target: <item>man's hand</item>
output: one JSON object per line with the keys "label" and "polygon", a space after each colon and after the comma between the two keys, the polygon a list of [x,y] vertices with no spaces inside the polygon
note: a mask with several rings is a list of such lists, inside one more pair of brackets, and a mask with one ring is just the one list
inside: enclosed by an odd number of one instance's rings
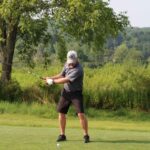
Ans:
{"label": "man's hand", "polygon": [[46,79],[46,83],[49,85],[53,85],[54,83],[53,79],[47,78]]}
{"label": "man's hand", "polygon": [[67,77],[63,77],[55,79],[52,77],[43,77],[43,79],[47,85],[60,84],[62,84],[70,82],[70,81]]}

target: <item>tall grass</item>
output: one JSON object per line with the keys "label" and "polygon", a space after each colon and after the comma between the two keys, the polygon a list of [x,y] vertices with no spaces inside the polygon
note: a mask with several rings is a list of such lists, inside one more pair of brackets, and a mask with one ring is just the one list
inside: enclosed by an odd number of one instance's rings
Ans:
{"label": "tall grass", "polygon": [[150,68],[144,68],[144,66],[136,64],[134,65],[127,64],[121,65],[108,64],[102,68],[98,69],[90,70],[92,69],[86,69],[86,71],[84,83],[84,92],[86,103],[95,107],[100,108],[109,108],[113,109],[122,108],[138,108],[142,109],[147,110],[150,108]]}
{"label": "tall grass", "polygon": [[[124,64],[107,64],[104,66],[96,69],[84,68],[85,72],[84,81],[84,101],[86,106],[105,109],[114,109],[114,110],[122,108],[139,109],[149,111],[150,107],[150,66],[146,68],[142,65],[137,63],[128,63]],[[35,76],[27,72],[31,72],[43,76],[51,76],[60,73],[62,66],[51,66],[46,70],[39,66],[32,70],[27,68],[17,69],[19,68],[14,68],[12,75],[12,78],[18,81],[20,85],[21,91],[21,97],[15,96],[13,98],[16,102],[18,98],[22,101],[30,103],[35,102],[44,103],[57,103],[59,99],[60,92],[63,85],[46,86],[44,82]],[[5,100],[5,97],[1,96],[0,95],[0,99]],[[4,91],[2,86],[0,91]],[[14,92],[11,89],[9,93]],[[12,94],[8,98],[11,99]],[[6,95],[8,95],[7,90]]]}
{"label": "tall grass", "polygon": [[[56,119],[58,115],[57,111],[56,110],[57,107],[56,104],[48,103],[50,104],[40,104],[36,102],[36,103],[34,102],[29,104],[22,102],[24,103],[18,103],[20,102],[13,103],[1,101],[0,104],[0,115],[16,115],[33,116],[41,118]],[[125,120],[125,121],[129,120],[136,121],[150,121],[150,114],[147,112],[139,112],[136,110],[120,109],[115,111],[105,110],[100,110],[92,108],[86,108],[85,111],[86,116],[88,116],[88,118],[99,120],[114,120],[121,121]],[[77,116],[73,107],[72,106],[69,110],[68,114],[69,118],[76,118]]]}
{"label": "tall grass", "polygon": [[2,101],[1,103],[0,101],[0,114],[15,114],[30,115],[46,118],[55,118],[57,117],[56,106],[57,105],[52,104],[42,105],[38,103],[26,104],[28,103],[11,103]]}

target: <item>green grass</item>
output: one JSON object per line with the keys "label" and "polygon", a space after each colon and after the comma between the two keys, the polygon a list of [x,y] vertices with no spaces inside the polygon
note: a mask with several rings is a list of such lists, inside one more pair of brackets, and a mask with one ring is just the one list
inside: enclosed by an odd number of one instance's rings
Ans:
{"label": "green grass", "polygon": [[[150,122],[148,121],[139,121],[121,120],[98,120],[90,118],[89,119],[89,127],[94,129],[109,130],[114,130],[139,131],[146,131],[150,132]],[[1,114],[0,117],[0,125],[19,126],[23,126],[42,127],[58,127],[58,125],[57,118],[53,119],[45,118],[34,116],[29,115],[13,114]],[[68,116],[68,118],[67,127],[72,128],[80,128],[80,125],[77,117],[75,118]]]}
{"label": "green grass", "polygon": [[[96,108],[109,109],[114,110],[122,108],[139,109],[149,111],[150,109],[149,95],[150,91],[150,68],[146,68],[139,63],[135,64],[107,64],[104,66],[96,69],[84,68],[85,71],[83,91],[84,97],[84,101],[87,106],[92,106]],[[0,99],[11,101],[15,101],[38,102],[42,103],[49,102],[57,102],[59,99],[60,92],[63,85],[46,86],[45,83],[34,75],[32,73],[42,76],[52,76],[61,72],[63,66],[50,66],[47,70],[43,68],[39,65],[33,69],[25,67],[21,68],[16,68],[18,67],[13,68],[12,75],[12,79],[16,80],[19,84],[19,85],[15,82],[13,82],[4,86],[0,86]]]}
{"label": "green grass", "polygon": [[[31,103],[29,104],[24,102],[22,103],[11,103],[3,101],[1,101],[0,104],[0,114],[15,114],[30,115],[45,118],[50,118],[52,119],[57,118],[56,104],[50,104],[52,103],[44,104],[40,104],[36,102]],[[97,109],[91,108],[87,108],[89,109],[85,109],[85,112],[88,117],[93,119],[102,120],[117,120],[121,121],[125,120],[138,121],[150,121],[150,113],[148,112],[144,112],[136,110],[120,109],[116,111],[104,110]],[[68,114],[70,118],[71,116],[73,119],[76,115],[75,116],[75,111],[73,107],[71,107]]]}
{"label": "green grass", "polygon": [[12,113],[13,114],[4,113],[0,115],[0,150],[42,150],[40,149],[47,150],[54,150],[58,149],[63,150],[80,150],[78,149],[93,150],[149,150],[150,144],[150,121],[137,121],[121,119],[122,120],[112,119],[104,119],[88,118],[89,122],[89,131],[91,138],[92,142],[88,144],[84,144],[82,138],[82,131],[77,117],[67,116],[67,123],[66,134],[68,139],[67,142],[60,143],[60,147],[56,147],[56,139],[59,133],[58,126],[58,122],[57,118],[50,118],[52,117],[47,118],[39,117],[35,115]]}
{"label": "green grass", "polygon": [[[84,90],[83,92],[84,96],[84,100],[87,105],[105,109],[109,109],[130,108],[135,108],[149,111],[150,107],[149,98],[150,84],[149,86],[150,80],[150,67],[146,68],[142,65],[138,63],[126,63],[124,64],[107,64],[101,68],[91,69],[86,67],[84,68],[85,72],[84,81]],[[52,76],[61,72],[63,66],[54,65],[56,66],[49,66],[47,70],[40,65],[39,65],[33,69],[24,67],[22,68],[13,68],[12,78],[18,81],[23,92],[23,96],[18,100],[22,99],[29,102],[34,101],[42,101],[46,99],[48,101],[58,101],[58,94],[62,86],[58,85],[52,86],[48,88],[43,88],[45,84],[39,78],[35,77],[32,73],[37,74],[43,76]],[[19,97],[15,96],[16,100]],[[31,74],[27,72],[32,72]]]}
{"label": "green grass", "polygon": [[2,101],[4,102],[0,102],[0,114],[6,114],[4,113],[11,114],[19,114],[32,115],[41,117],[50,118],[56,118],[57,113],[56,112],[56,106],[53,104],[48,104],[42,105],[38,103],[30,103],[32,104],[24,103],[12,103],[6,102]]}
{"label": "green grass", "polygon": [[56,140],[57,136],[59,133],[57,128],[47,127],[24,127],[14,126],[16,127],[10,126],[0,126],[0,149],[3,150],[43,150],[54,150],[58,149],[63,150],[95,150],[149,150],[150,144],[150,135],[148,132],[128,131],[113,131],[109,130],[91,129],[90,132],[91,140],[92,142],[88,144],[84,144],[82,138],[82,134],[81,129],[76,129],[68,128],[66,132],[68,140],[67,142],[62,143],[61,142],[59,147],[56,146]]}
{"label": "green grass", "polygon": [[[121,109],[116,111],[101,110],[97,110],[92,108],[86,110],[87,115],[89,119],[89,124],[90,134],[92,142],[90,144],[84,145],[82,139],[82,131],[80,127],[78,119],[75,115],[73,109],[69,112],[67,126],[67,133],[68,141],[61,144],[59,148],[56,147],[56,140],[58,133],[59,135],[56,107],[55,105],[50,103],[41,105],[41,104],[35,102],[30,104],[22,103],[16,103],[0,102],[0,150],[42,150],[56,150],[54,149],[77,150],[84,149],[89,150],[93,149],[94,150],[149,150],[150,144],[150,113],[136,110]],[[89,100],[97,102],[101,98],[107,101],[111,104],[111,99],[107,99],[107,87],[109,91],[109,84],[113,87],[117,88],[116,83],[114,79],[118,78],[118,73],[110,70],[108,65],[108,69],[92,70],[87,70],[87,75],[85,78],[85,97],[88,101]],[[14,70],[13,75],[21,85],[22,89],[29,88],[35,85],[39,85],[35,82],[43,82],[28,73],[27,74],[27,70],[23,71]],[[41,75],[51,75],[57,73],[62,69],[59,68],[55,69],[51,67],[50,71],[34,70]],[[122,98],[127,99],[126,95],[124,93],[123,97],[116,95],[122,103]],[[102,95],[97,91],[101,91],[106,88],[106,92],[102,93]],[[112,97],[115,96],[115,92],[111,91]],[[45,94],[44,98],[49,95]],[[129,91],[129,95],[133,93]],[[92,95],[92,98],[87,96]],[[35,95],[39,93],[37,92]],[[50,97],[51,99],[54,97]]]}
{"label": "green grass", "polygon": [[38,82],[40,82],[40,80],[38,76],[46,77],[47,76],[52,76],[56,74],[60,73],[61,69],[63,68],[59,66],[56,67],[55,65],[55,67],[51,66],[48,70],[44,69],[40,66],[39,66],[37,67],[36,67],[33,69],[25,67],[23,68],[13,68],[12,77],[14,79],[18,81],[22,88],[29,87],[33,86],[34,85]]}

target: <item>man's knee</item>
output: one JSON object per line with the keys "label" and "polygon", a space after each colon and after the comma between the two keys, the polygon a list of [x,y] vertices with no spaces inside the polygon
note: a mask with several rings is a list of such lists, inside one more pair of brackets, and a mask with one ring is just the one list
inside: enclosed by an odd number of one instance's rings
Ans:
{"label": "man's knee", "polygon": [[85,116],[84,113],[78,113],[78,116],[80,120],[85,120]]}
{"label": "man's knee", "polygon": [[63,113],[59,113],[59,119],[65,119],[66,117],[67,116]]}

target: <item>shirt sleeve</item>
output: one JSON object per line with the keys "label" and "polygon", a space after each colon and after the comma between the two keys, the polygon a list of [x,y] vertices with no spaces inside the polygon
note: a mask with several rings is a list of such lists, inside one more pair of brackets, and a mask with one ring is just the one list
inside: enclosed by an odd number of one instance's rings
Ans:
{"label": "shirt sleeve", "polygon": [[65,66],[64,66],[60,74],[61,76],[65,77]]}
{"label": "shirt sleeve", "polygon": [[82,75],[82,71],[80,69],[77,69],[73,70],[70,74],[66,76],[70,81],[71,82],[72,82],[78,78],[78,77]]}

